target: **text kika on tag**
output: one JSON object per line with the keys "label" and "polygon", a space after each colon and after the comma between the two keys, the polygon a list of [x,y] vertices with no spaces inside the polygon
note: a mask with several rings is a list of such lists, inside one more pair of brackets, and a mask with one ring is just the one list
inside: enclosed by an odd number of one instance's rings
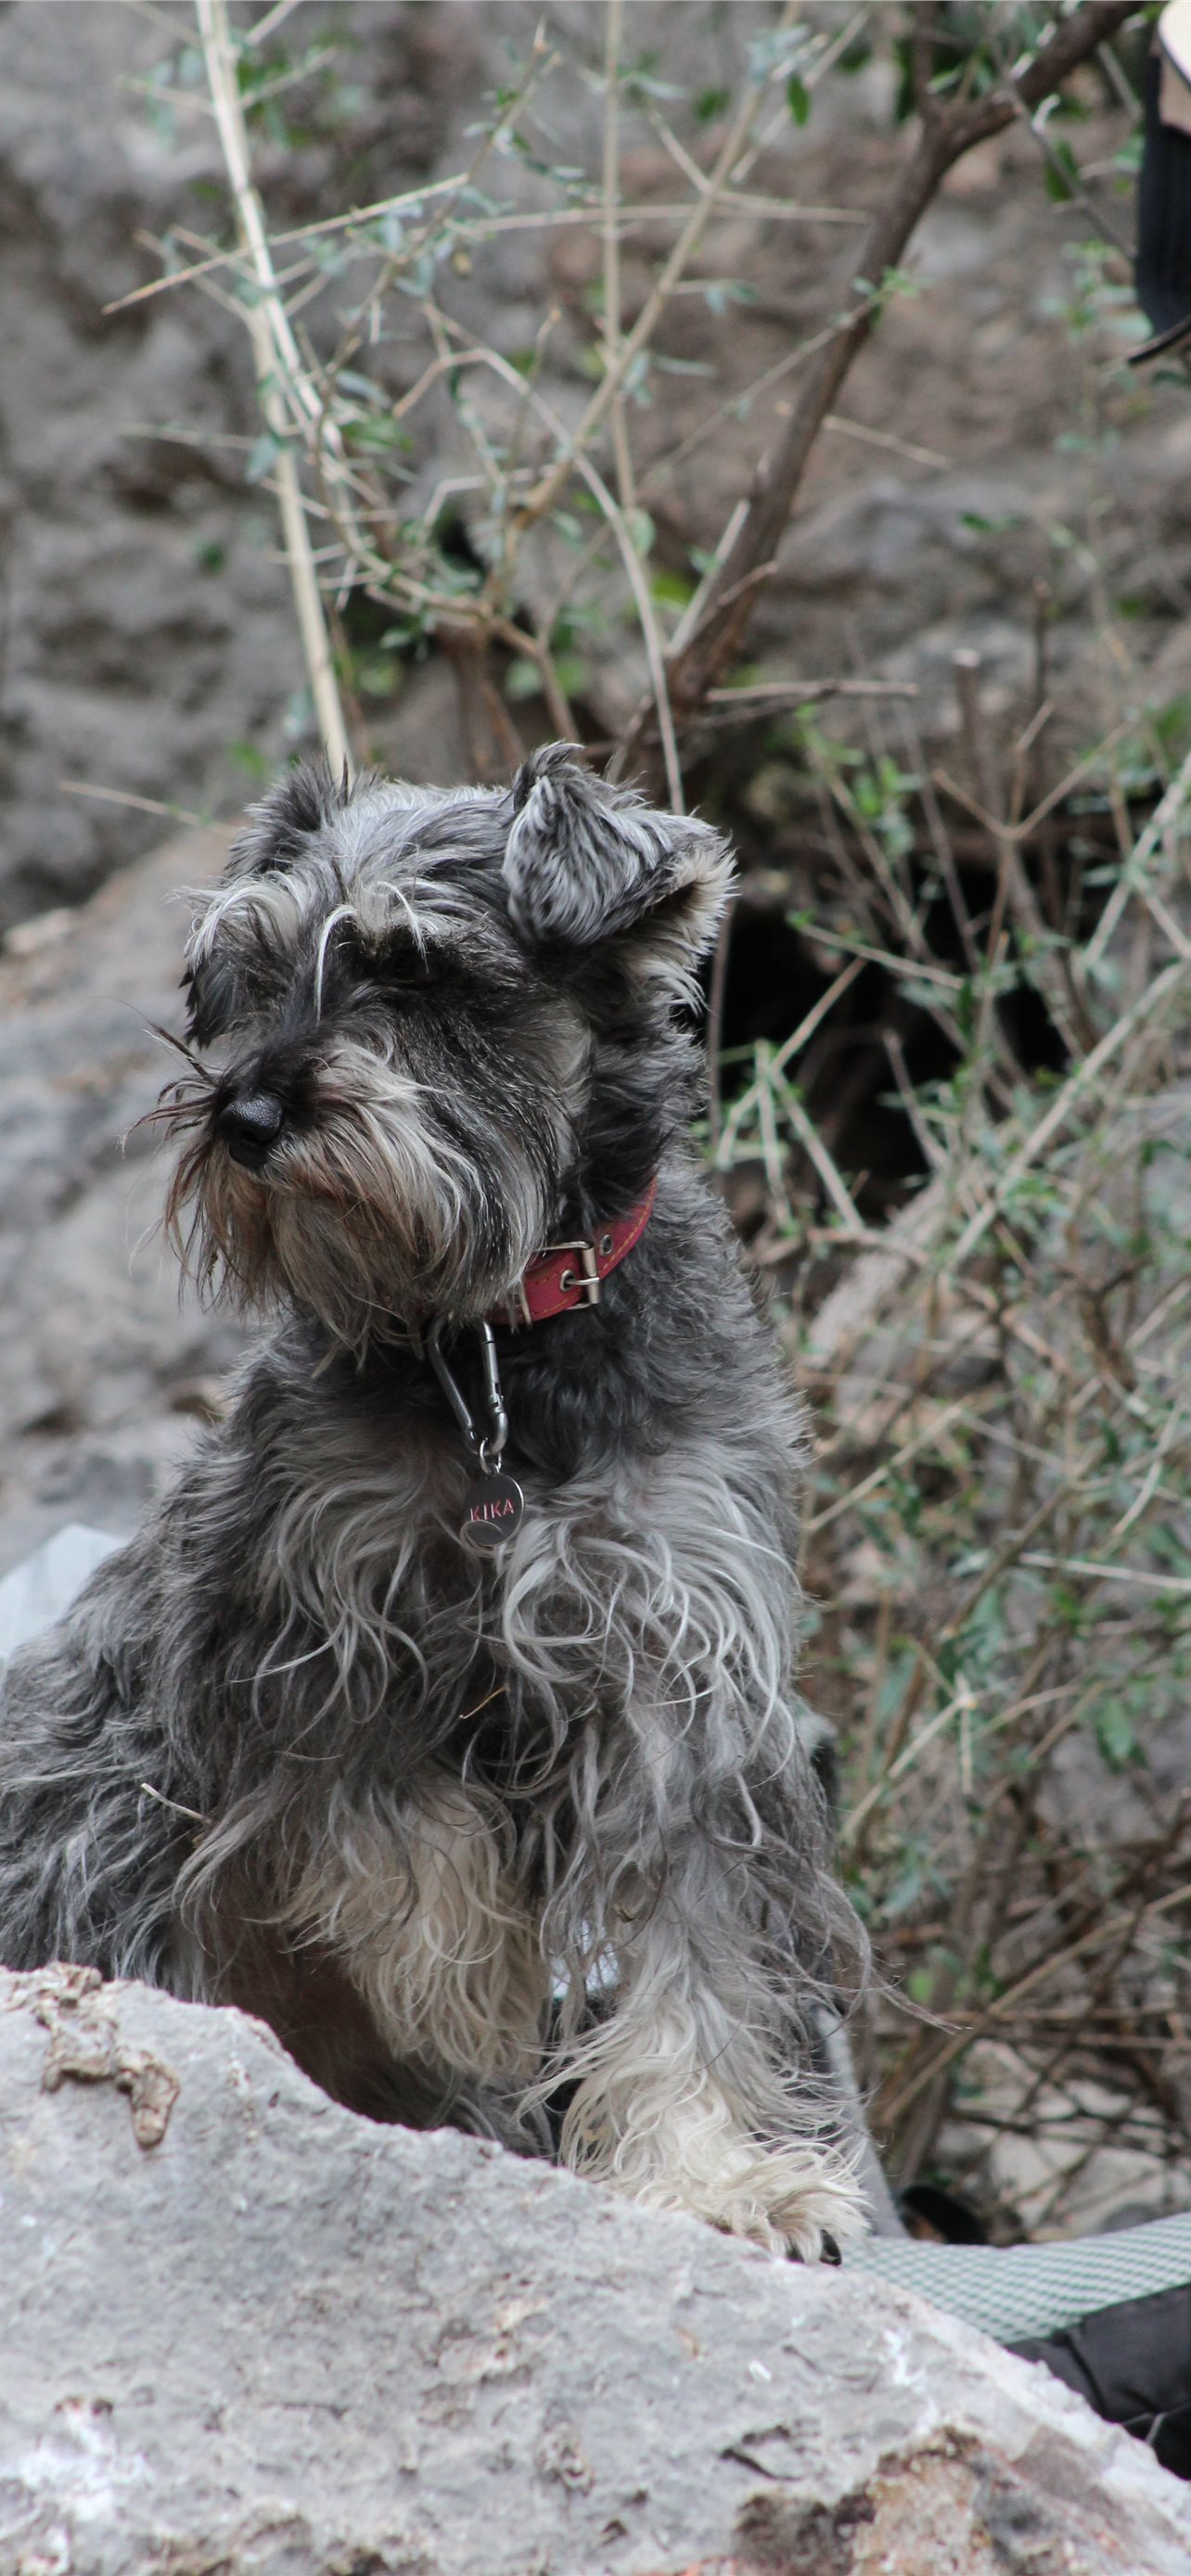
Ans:
{"label": "text kika on tag", "polygon": [[520,1525],[524,1511],[524,1497],[516,1480],[498,1469],[478,1480],[469,1490],[465,1504],[465,1519],[461,1532],[464,1542],[479,1552],[491,1551],[513,1536]]}

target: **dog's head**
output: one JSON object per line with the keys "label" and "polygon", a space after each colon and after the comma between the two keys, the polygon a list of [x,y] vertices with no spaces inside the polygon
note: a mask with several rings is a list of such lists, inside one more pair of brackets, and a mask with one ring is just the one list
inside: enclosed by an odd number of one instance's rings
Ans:
{"label": "dog's head", "polygon": [[418,789],[372,781],[340,790],[320,768],[291,772],[256,812],[219,888],[202,900],[187,950],[193,1074],[171,1089],[164,1114],[189,1136],[169,1198],[170,1225],[203,1279],[262,1304],[286,1297],[316,1314],[349,1349],[438,1314],[462,1323],[501,1303],[561,1221],[608,1220],[635,1201],[689,1101],[690,1048],[674,1021],[724,904],[731,869],[724,843],[707,825],[648,810],[637,797],[593,778],[561,744],[533,755],[508,791]]}

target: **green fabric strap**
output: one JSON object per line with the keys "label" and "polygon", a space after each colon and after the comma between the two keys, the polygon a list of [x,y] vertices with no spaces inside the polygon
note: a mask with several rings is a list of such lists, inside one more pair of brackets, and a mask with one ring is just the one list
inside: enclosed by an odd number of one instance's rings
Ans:
{"label": "green fabric strap", "polygon": [[871,2238],[845,2251],[846,2266],[866,2270],[920,2295],[1004,2344],[1049,2335],[1100,2309],[1191,2282],[1191,2212],[1114,2232],[1073,2240],[1011,2248],[936,2245],[917,2241]]}

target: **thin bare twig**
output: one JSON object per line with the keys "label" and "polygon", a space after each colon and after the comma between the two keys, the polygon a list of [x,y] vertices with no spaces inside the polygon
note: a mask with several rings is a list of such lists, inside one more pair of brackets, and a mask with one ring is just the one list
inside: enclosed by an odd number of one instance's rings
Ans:
{"label": "thin bare twig", "polygon": [[278,381],[279,370],[293,383],[304,383],[304,373],[280,295],[260,203],[252,182],[249,151],[236,74],[237,50],[231,36],[225,0],[196,0],[198,22],[211,96],[238,223],[259,297],[244,309],[244,319],[252,340],[262,412],[278,444],[274,474],[297,618],[314,705],[327,756],[334,771],[351,773],[350,751],[333,666],[286,402]]}

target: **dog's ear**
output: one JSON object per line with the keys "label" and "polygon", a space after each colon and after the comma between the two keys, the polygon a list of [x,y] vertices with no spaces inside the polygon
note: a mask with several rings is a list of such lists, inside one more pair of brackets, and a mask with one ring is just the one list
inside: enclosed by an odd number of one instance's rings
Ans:
{"label": "dog's ear", "polygon": [[686,993],[695,966],[711,944],[731,885],[732,863],[726,842],[708,824],[648,808],[639,796],[594,777],[571,758],[575,746],[561,742],[536,752],[519,770],[512,789],[514,816],[503,863],[512,919],[522,935],[538,944],[589,948],[613,941],[626,963]]}
{"label": "dog's ear", "polygon": [[325,760],[301,761],[281,777],[259,804],[249,808],[248,827],[233,845],[227,874],[237,877],[272,874],[286,869],[305,855],[310,839],[346,808],[352,793],[345,768],[341,781],[335,781]]}

